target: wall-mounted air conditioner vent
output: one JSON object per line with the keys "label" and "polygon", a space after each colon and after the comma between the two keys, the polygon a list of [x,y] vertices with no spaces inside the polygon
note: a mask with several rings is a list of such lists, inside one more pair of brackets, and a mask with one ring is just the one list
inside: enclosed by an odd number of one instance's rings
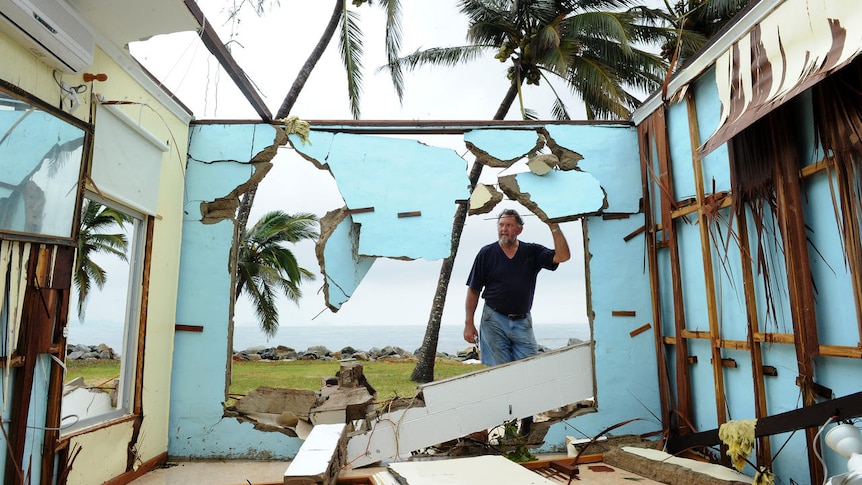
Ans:
{"label": "wall-mounted air conditioner vent", "polygon": [[85,22],[65,0],[0,0],[0,29],[47,64],[65,72],[74,73],[80,72],[92,64],[94,58],[95,40],[92,32]]}

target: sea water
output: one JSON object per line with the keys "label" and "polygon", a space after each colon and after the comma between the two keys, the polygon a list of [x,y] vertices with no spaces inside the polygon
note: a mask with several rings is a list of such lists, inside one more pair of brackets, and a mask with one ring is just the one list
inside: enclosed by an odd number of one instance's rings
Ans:
{"label": "sea water", "polygon": [[[415,325],[393,325],[379,326],[357,325],[341,325],[339,326],[282,326],[275,337],[267,341],[255,327],[236,327],[234,334],[234,350],[242,350],[250,347],[263,345],[268,347],[282,345],[298,350],[303,350],[321,344],[334,352],[350,345],[356,350],[367,351],[375,347],[396,346],[413,353],[420,348],[426,331],[426,327]],[[585,325],[548,324],[534,326],[538,344],[553,350],[567,345],[570,338],[577,338],[583,341],[590,340],[589,327]],[[445,325],[439,328],[437,351],[454,354],[470,345],[463,338],[463,326]]]}
{"label": "sea water", "polygon": [[[361,325],[314,325],[304,326],[282,325],[274,337],[268,338],[255,326],[236,326],[234,330],[233,349],[238,351],[256,347],[274,347],[280,344],[301,351],[313,346],[323,345],[333,352],[348,346],[361,351],[388,346],[399,347],[412,353],[421,347],[426,328],[418,325],[387,325],[383,326]],[[108,322],[70,323],[68,344],[95,345],[103,343],[120,352],[122,335],[118,330],[121,326]],[[585,342],[591,339],[588,324],[535,324],[534,329],[538,344],[549,349],[555,349],[567,345],[570,339],[575,338]],[[458,325],[442,325],[439,331],[437,351],[454,354],[470,345],[463,339],[463,327]]]}

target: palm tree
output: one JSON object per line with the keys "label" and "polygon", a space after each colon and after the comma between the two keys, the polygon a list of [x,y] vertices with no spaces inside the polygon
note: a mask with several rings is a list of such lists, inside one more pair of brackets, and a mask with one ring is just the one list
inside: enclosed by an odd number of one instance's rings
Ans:
{"label": "palm tree", "polygon": [[[460,9],[469,18],[468,45],[419,51],[397,60],[387,67],[398,72],[428,65],[449,67],[476,59],[484,53],[493,52],[498,60],[511,63],[508,72],[510,86],[494,116],[495,121],[504,119],[516,97],[520,99],[521,117],[529,117],[523,102],[522,83],[539,85],[542,79],[558,78],[584,100],[588,118],[627,118],[640,101],[631,90],[636,89],[646,94],[659,86],[667,69],[667,63],[659,56],[637,48],[636,44],[665,42],[672,31],[661,25],[662,12],[636,6],[627,10],[620,10],[632,4],[629,0],[461,0]],[[411,379],[416,382],[429,382],[433,380],[437,343],[448,286],[468,210],[468,202],[460,202],[453,223],[450,255],[443,261],[425,335]],[[569,119],[568,110],[555,90],[552,114],[558,119]],[[478,181],[483,166],[475,161],[469,176],[472,188]]]}
{"label": "palm tree", "polygon": [[751,0],[678,0],[674,3],[665,0],[666,14],[666,20],[676,31],[662,47],[661,56],[675,65],[681,65],[701,49],[708,40],[718,34],[725,25],[737,14],[749,4]]}
{"label": "palm tree", "polygon": [[[427,65],[450,67],[471,61],[489,52],[502,62],[509,62],[508,76],[511,81],[510,90],[503,99],[495,119],[502,119],[516,96],[520,96],[522,83],[539,85],[542,79],[556,78],[562,81],[585,102],[588,119],[625,119],[640,102],[634,91],[640,91],[645,95],[659,86],[668,66],[660,56],[636,47],[642,44],[660,44],[672,36],[673,30],[662,25],[666,16],[663,12],[641,6],[625,9],[635,3],[631,0],[460,0],[460,11],[469,17],[468,45],[434,48],[415,52],[392,62],[386,67],[398,73]],[[570,119],[567,110],[559,95],[554,91],[553,115],[558,119]],[[522,117],[527,114],[521,103]]]}
{"label": "palm tree", "polygon": [[112,254],[124,261],[127,261],[128,240],[125,233],[105,233],[118,227],[122,229],[133,220],[131,216],[91,200],[87,199],[82,209],[78,238],[74,270],[74,283],[78,293],[77,313],[80,321],[84,321],[86,302],[94,283],[98,289],[102,289],[107,279],[107,272],[92,259],[94,255],[100,253]]}
{"label": "palm tree", "polygon": [[318,217],[310,213],[301,213],[290,215],[278,210],[266,213],[250,230],[243,234],[237,257],[237,273],[235,293],[236,300],[245,292],[254,305],[263,332],[269,337],[274,336],[279,326],[276,299],[278,290],[295,303],[303,296],[299,286],[303,280],[315,280],[314,274],[305,268],[300,267],[292,251],[284,246],[284,243],[297,243],[304,240],[316,240],[319,235],[317,230]]}

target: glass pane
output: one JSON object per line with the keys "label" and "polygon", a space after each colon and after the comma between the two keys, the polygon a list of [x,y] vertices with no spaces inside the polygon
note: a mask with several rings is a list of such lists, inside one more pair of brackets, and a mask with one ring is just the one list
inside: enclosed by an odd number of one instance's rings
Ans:
{"label": "glass pane", "polygon": [[143,221],[139,217],[85,198],[81,218],[80,238],[87,243],[77,246],[91,248],[84,254],[78,253],[73,276],[74,283],[70,303],[66,359],[67,371],[62,408],[62,425],[64,429],[76,429],[129,413],[134,377],[138,314],[138,281]]}
{"label": "glass pane", "polygon": [[77,190],[84,150],[84,130],[27,103],[0,92],[0,231],[71,238],[75,206],[78,194]]}

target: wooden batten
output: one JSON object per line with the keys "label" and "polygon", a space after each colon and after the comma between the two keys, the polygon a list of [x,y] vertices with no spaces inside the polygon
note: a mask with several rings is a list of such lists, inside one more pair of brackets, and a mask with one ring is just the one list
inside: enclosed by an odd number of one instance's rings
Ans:
{"label": "wooden batten", "polygon": [[669,370],[664,346],[668,344],[663,334],[660,291],[656,237],[656,222],[653,214],[654,200],[654,195],[651,189],[652,139],[655,135],[654,126],[664,126],[663,108],[659,108],[656,113],[638,127],[639,151],[641,165],[642,187],[644,199],[643,206],[645,225],[626,237],[634,237],[635,233],[641,230],[645,231],[645,241],[649,266],[649,274],[653,321],[656,327],[654,333],[661,412],[662,425],[666,429],[670,429],[675,418],[671,415],[671,411],[674,407],[670,387]]}
{"label": "wooden batten", "polygon": [[[715,277],[711,247],[711,238],[709,230],[711,222],[705,207],[705,192],[703,181],[702,161],[699,151],[701,144],[695,102],[693,93],[689,92],[685,99],[689,123],[689,133],[695,184],[698,227],[700,234],[701,250],[709,327],[715,395],[716,420],[720,424],[727,422],[727,400],[725,394],[720,343],[721,336],[719,326],[716,298]],[[724,463],[728,461],[726,455],[722,453]]]}

